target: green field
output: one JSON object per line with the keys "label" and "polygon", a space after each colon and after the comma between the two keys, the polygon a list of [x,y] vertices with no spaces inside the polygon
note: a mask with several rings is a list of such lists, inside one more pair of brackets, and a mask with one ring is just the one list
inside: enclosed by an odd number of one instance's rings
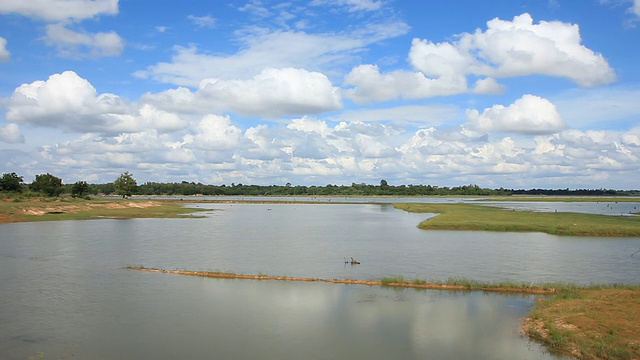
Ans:
{"label": "green field", "polygon": [[422,213],[433,213],[438,215],[422,222],[418,225],[420,229],[439,230],[466,230],[522,232],[541,232],[550,234],[572,236],[640,236],[640,216],[616,216],[562,212],[552,213],[525,211],[518,211],[490,206],[464,203],[450,204],[428,203],[394,203],[394,207],[407,211]]}

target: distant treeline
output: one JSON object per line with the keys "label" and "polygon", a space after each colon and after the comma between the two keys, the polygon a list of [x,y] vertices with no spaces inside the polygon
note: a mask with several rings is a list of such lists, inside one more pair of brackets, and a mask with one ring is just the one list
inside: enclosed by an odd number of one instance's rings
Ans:
{"label": "distant treeline", "polygon": [[116,194],[124,197],[132,195],[159,195],[182,196],[198,195],[211,196],[395,196],[399,197],[422,196],[495,196],[528,195],[579,196],[640,196],[640,190],[584,189],[539,189],[521,190],[500,188],[496,189],[483,188],[473,184],[453,187],[444,187],[428,185],[390,185],[383,179],[376,185],[355,182],[350,185],[334,185],[318,186],[292,185],[288,183],[284,185],[246,185],[233,183],[229,186],[225,185],[210,185],[186,181],[169,183],[149,182],[139,185],[130,173],[125,172],[112,182],[101,184],[90,184],[85,181],[79,181],[73,184],[63,184],[61,179],[48,173],[36,175],[35,180],[29,184],[25,184],[22,177],[15,173],[4,173],[0,178],[0,193],[19,193],[43,194],[49,196],[57,196],[65,193],[77,197],[92,195],[111,195]]}
{"label": "distant treeline", "polygon": [[[497,189],[482,188],[477,185],[467,185],[452,187],[444,187],[428,185],[388,185],[384,180],[378,185],[372,185],[363,183],[348,185],[307,186],[303,185],[270,185],[266,186],[237,184],[225,185],[209,185],[191,182],[169,183],[148,182],[137,186],[136,195],[181,195],[185,196],[194,195],[217,196],[400,196],[486,196],[531,195],[578,196],[640,196],[640,190],[580,189],[576,190],[564,189],[542,189],[518,190],[501,188]],[[90,194],[112,194],[116,191],[112,182],[105,184],[89,184]]]}

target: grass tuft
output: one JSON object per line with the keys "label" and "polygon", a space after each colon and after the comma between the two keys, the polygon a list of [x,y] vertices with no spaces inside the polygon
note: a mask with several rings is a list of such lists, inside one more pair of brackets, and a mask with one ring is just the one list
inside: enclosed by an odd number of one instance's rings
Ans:
{"label": "grass tuft", "polygon": [[403,276],[397,275],[396,276],[386,277],[382,278],[380,281],[383,286],[387,286],[393,284],[404,284],[405,280]]}

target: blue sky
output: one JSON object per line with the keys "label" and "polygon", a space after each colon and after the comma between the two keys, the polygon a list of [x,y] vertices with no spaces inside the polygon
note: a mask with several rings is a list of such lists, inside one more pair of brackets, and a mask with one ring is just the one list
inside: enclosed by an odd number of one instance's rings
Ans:
{"label": "blue sky", "polygon": [[421,184],[452,186],[471,184],[494,188],[598,188],[639,189],[640,165],[640,0],[603,0],[397,1],[373,0],[239,1],[221,2],[146,0],[0,0],[0,172],[16,172],[30,183],[38,173],[52,173],[67,183],[83,180],[96,183],[109,182],[127,170],[141,183],[184,181],[212,184],[275,184],[314,185],[362,183]]}

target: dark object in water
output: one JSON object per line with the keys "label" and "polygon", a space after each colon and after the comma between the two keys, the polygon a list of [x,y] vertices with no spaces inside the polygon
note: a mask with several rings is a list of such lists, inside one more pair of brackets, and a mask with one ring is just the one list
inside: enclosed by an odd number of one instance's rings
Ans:
{"label": "dark object in water", "polygon": [[360,262],[356,260],[352,257],[351,256],[350,261],[345,259],[345,264],[350,263],[352,265],[360,264]]}

